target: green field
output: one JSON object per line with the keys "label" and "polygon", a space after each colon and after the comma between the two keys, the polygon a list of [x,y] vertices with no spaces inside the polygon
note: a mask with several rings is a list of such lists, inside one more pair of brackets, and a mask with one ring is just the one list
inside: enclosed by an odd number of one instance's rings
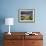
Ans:
{"label": "green field", "polygon": [[33,18],[33,16],[28,16],[24,15],[26,16],[21,16],[21,20],[32,20]]}

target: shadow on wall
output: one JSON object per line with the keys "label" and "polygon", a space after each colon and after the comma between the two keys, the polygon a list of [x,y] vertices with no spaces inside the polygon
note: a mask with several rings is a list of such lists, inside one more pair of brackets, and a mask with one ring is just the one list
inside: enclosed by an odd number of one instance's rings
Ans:
{"label": "shadow on wall", "polygon": [[3,46],[3,35],[4,33],[2,31],[2,26],[5,22],[5,17],[4,16],[0,16],[0,46]]}
{"label": "shadow on wall", "polygon": [[2,33],[2,29],[1,31],[2,28],[2,25],[6,24],[5,23],[5,17],[4,16],[0,16],[0,33]]}

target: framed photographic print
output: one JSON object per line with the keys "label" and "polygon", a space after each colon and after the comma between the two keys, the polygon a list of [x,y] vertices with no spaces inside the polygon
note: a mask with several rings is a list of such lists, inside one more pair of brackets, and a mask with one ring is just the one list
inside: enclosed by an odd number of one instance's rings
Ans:
{"label": "framed photographic print", "polygon": [[19,9],[18,12],[18,21],[21,22],[31,22],[31,23],[35,22],[35,9]]}

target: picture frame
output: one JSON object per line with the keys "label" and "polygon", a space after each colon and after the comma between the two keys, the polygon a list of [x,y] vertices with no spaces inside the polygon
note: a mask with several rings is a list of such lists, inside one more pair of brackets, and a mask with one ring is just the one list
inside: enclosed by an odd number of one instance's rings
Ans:
{"label": "picture frame", "polygon": [[18,21],[23,23],[27,22],[25,23],[34,23],[35,21],[35,9],[19,9],[18,12]]}

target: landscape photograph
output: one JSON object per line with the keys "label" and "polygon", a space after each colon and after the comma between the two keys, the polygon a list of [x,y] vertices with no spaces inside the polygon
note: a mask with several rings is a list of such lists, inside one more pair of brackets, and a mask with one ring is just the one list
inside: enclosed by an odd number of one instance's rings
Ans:
{"label": "landscape photograph", "polygon": [[33,20],[33,11],[21,11],[21,20]]}

